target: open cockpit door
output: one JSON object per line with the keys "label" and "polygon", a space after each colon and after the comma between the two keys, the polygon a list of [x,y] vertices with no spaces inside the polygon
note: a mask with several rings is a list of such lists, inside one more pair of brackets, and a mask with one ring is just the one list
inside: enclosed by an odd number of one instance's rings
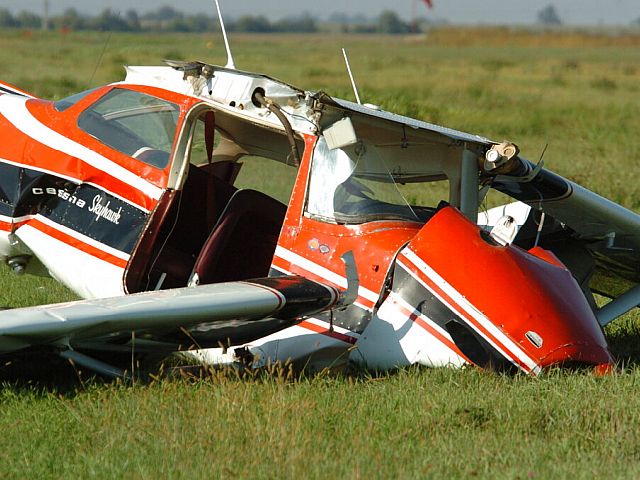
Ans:
{"label": "open cockpit door", "polygon": [[261,125],[206,104],[199,104],[188,114],[174,152],[168,187],[150,219],[132,257],[125,279],[127,292],[134,292],[240,280],[267,276],[297,174],[297,165],[291,164],[289,158],[290,146],[283,131]]}

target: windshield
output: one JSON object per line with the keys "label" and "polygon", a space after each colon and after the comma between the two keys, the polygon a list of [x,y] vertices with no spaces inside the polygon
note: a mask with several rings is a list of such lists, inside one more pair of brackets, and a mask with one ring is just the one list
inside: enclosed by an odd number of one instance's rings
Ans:
{"label": "windshield", "polygon": [[179,107],[175,104],[139,92],[117,88],[109,92],[81,114],[78,119],[78,127],[112,148],[155,167],[163,168],[168,164],[179,117]]}
{"label": "windshield", "polygon": [[429,189],[424,187],[428,183],[435,183],[425,181],[426,177],[417,172],[409,174],[396,165],[389,167],[380,149],[367,140],[359,141],[356,145],[340,149],[329,150],[324,137],[319,137],[314,153],[306,212],[322,220],[337,223],[356,224],[379,220],[403,220],[424,223],[435,211],[427,204],[437,205],[438,201],[429,202],[423,193],[430,194]]}

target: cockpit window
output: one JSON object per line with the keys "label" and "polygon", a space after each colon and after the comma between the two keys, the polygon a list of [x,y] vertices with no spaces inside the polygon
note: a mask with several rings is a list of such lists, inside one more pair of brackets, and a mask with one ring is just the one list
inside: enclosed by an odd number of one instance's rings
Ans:
{"label": "cockpit window", "polygon": [[55,109],[60,112],[62,112],[66,110],[96,90],[101,86],[96,88],[77,93],[57,101],[54,104]]}
{"label": "cockpit window", "polygon": [[306,211],[315,218],[332,223],[357,224],[379,220],[402,220],[425,223],[433,213],[435,209],[428,205],[436,206],[438,202],[430,199],[431,189],[429,185],[437,183],[446,188],[439,188],[439,192],[448,192],[448,183],[445,176],[437,177],[425,172],[405,171],[398,165],[388,165],[380,148],[368,141],[362,140],[350,147],[329,149],[324,137],[320,137],[315,148],[311,172]]}
{"label": "cockpit window", "polygon": [[175,104],[139,92],[122,89],[114,89],[100,99],[80,115],[78,121],[78,127],[108,146],[138,160],[158,168],[164,168],[169,160],[179,116],[179,107]]}

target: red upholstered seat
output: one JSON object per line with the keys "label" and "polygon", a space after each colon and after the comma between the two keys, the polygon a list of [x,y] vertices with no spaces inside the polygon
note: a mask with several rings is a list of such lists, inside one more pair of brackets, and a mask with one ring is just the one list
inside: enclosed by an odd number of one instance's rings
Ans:
{"label": "red upholstered seat", "polygon": [[205,284],[246,279],[267,276],[286,212],[286,205],[256,190],[244,189],[234,193],[219,218],[206,241],[195,263],[192,274],[192,278],[197,274],[198,284]]}

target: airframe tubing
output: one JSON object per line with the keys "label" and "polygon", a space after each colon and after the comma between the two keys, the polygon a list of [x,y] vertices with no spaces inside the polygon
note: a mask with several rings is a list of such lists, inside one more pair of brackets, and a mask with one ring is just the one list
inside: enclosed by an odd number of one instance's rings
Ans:
{"label": "airframe tubing", "polygon": [[640,285],[637,285],[596,311],[596,316],[598,321],[601,326],[604,326],[634,308],[640,305]]}
{"label": "airframe tubing", "polygon": [[62,358],[70,360],[79,365],[111,378],[129,379],[129,375],[125,372],[117,368],[105,363],[73,350],[65,350],[58,353]]}
{"label": "airframe tubing", "polygon": [[460,192],[460,209],[463,214],[475,223],[477,223],[478,201],[478,176],[476,155],[468,149],[464,149],[462,154],[461,167]]}

